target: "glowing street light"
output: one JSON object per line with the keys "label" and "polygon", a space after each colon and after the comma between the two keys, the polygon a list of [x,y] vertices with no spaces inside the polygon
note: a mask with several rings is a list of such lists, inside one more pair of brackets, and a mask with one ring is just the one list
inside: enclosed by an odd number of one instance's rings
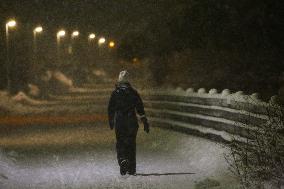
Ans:
{"label": "glowing street light", "polygon": [[37,43],[36,38],[37,34],[38,34],[42,33],[43,29],[41,26],[39,26],[35,28],[34,31],[34,50],[36,54],[37,48]]}
{"label": "glowing street light", "polygon": [[79,35],[79,31],[74,31],[71,36],[73,38],[80,36]]}
{"label": "glowing street light", "polygon": [[60,38],[65,36],[66,34],[67,33],[63,30],[61,30],[57,33],[57,37]]}
{"label": "glowing street light", "polygon": [[109,47],[112,48],[116,47],[115,46],[115,43],[112,41],[109,42]]}
{"label": "glowing street light", "polygon": [[71,35],[71,43],[69,44],[68,51],[69,54],[73,54],[73,51],[74,39],[78,37],[80,33],[78,32],[80,31],[75,30],[77,31],[73,31]]}
{"label": "glowing street light", "polygon": [[98,44],[101,45],[105,43],[106,41],[107,40],[103,37],[102,37],[98,40]]}
{"label": "glowing street light", "polygon": [[6,25],[6,26],[11,28],[16,26],[16,21],[15,20],[11,20],[7,22]]}
{"label": "glowing street light", "polygon": [[34,33],[41,33],[43,30],[44,29],[40,26],[39,26],[34,29]]}
{"label": "glowing street light", "polygon": [[34,52],[36,55],[37,51],[37,38],[36,40],[37,34],[39,34],[43,32],[43,28],[40,26],[39,26],[37,27],[33,30],[34,44],[33,42],[34,46]]}
{"label": "glowing street light", "polygon": [[9,20],[6,24],[6,69],[7,85],[7,90],[10,91],[10,89],[11,85],[10,87],[11,82],[10,77],[10,67],[9,50],[9,31],[10,27],[11,29],[15,28],[17,24],[15,20]]}
{"label": "glowing street light", "polygon": [[90,41],[91,40],[95,39],[96,35],[93,33],[92,32],[89,36]]}
{"label": "glowing street light", "polygon": [[60,39],[64,37],[65,37],[66,34],[65,30],[61,30],[57,32],[57,53],[58,63],[60,63]]}
{"label": "glowing street light", "polygon": [[66,34],[65,30],[60,30],[57,34],[57,44],[58,46],[60,42],[60,38],[64,37]]}

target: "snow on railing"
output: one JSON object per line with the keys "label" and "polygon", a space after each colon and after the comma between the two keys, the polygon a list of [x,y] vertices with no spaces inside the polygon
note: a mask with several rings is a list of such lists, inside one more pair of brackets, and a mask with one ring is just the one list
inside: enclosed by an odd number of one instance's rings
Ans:
{"label": "snow on railing", "polygon": [[271,97],[270,101],[266,102],[260,99],[260,96],[257,92],[247,96],[243,91],[239,91],[232,93],[229,89],[225,89],[219,93],[217,89],[211,89],[207,92],[206,88],[200,88],[196,90],[189,88],[185,90],[180,87],[176,88],[148,89],[144,89],[141,93],[145,101],[146,112],[148,113],[151,122],[156,126],[161,127],[165,127],[176,130],[180,130],[194,134],[225,141],[230,141],[230,138],[234,137],[244,138],[248,137],[249,130],[254,131],[261,124],[265,124],[267,121],[267,108],[278,102],[278,97],[276,96]]}

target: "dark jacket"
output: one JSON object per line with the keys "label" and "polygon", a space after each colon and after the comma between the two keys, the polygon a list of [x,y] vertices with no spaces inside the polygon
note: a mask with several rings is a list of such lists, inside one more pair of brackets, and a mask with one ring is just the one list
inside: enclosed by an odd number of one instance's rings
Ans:
{"label": "dark jacket", "polygon": [[132,128],[138,128],[138,122],[136,114],[136,111],[140,117],[146,119],[145,114],[143,103],[138,93],[135,89],[133,89],[129,83],[120,83],[118,84],[117,84],[115,89],[112,93],[110,99],[108,107],[109,125],[112,130],[114,127],[117,129],[128,127],[127,128],[131,127]]}

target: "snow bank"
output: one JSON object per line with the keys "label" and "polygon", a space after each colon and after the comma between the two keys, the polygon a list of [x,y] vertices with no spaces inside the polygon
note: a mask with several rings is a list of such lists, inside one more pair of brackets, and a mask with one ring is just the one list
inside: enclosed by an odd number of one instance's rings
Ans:
{"label": "snow bank", "polygon": [[27,105],[38,105],[47,104],[51,102],[45,101],[35,100],[27,96],[24,92],[20,92],[16,95],[14,96],[10,96],[7,92],[3,91],[0,91],[0,108],[1,112],[0,114],[6,116],[4,115],[11,114],[27,114],[44,112],[44,109],[40,108],[35,108]]}
{"label": "snow bank", "polygon": [[37,97],[40,95],[40,91],[39,87],[33,84],[28,84],[29,90],[29,95]]}
{"label": "snow bank", "polygon": [[35,100],[26,95],[24,92],[20,91],[19,93],[11,98],[12,100],[19,103],[19,102],[25,104],[41,104],[41,101]]}
{"label": "snow bank", "polygon": [[71,88],[74,88],[73,81],[64,74],[58,70],[56,71],[47,70],[45,73],[40,76],[40,80],[33,83],[28,84],[29,90],[28,94],[35,97],[48,97],[49,94],[53,94],[69,92]]}
{"label": "snow bank", "polygon": [[58,82],[67,87],[73,87],[73,81],[61,72],[59,71],[55,71],[53,74],[53,76]]}

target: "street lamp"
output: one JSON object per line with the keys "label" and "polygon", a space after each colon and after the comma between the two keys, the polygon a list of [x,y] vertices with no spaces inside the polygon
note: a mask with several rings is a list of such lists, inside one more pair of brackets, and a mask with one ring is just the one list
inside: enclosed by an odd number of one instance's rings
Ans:
{"label": "street lamp", "polygon": [[6,26],[9,27],[15,27],[16,25],[16,21],[15,20],[11,20],[7,22]]}
{"label": "street lamp", "polygon": [[43,30],[44,29],[40,26],[39,26],[34,29],[34,33],[41,33]]}
{"label": "street lamp", "polygon": [[11,84],[10,75],[10,68],[9,51],[9,28],[11,28],[11,29],[17,26],[15,25],[17,24],[15,20],[9,20],[6,24],[6,70],[7,74],[6,72],[7,82],[7,90],[10,91]]}
{"label": "street lamp", "polygon": [[116,47],[115,46],[115,43],[112,41],[109,42],[109,47],[112,48]]}
{"label": "street lamp", "polygon": [[58,62],[59,64],[60,58],[60,39],[64,37],[65,37],[66,34],[65,30],[61,30],[57,32],[57,52]]}
{"label": "street lamp", "polygon": [[68,48],[68,53],[71,54],[73,53],[74,38],[77,38],[79,35],[80,34],[79,31],[73,31],[71,35],[71,42]]}
{"label": "street lamp", "polygon": [[66,34],[65,30],[60,30],[57,34],[57,38],[60,38],[65,36]]}
{"label": "street lamp", "polygon": [[[37,34],[39,34],[43,32],[43,28],[40,26],[36,26],[38,27],[34,28],[33,33],[33,63],[36,63],[38,60],[38,55],[37,57],[38,52],[37,43]],[[36,75],[38,70],[35,68],[38,68],[38,66],[33,66],[32,69],[33,69],[33,73],[36,72]]]}
{"label": "street lamp", "polygon": [[92,32],[89,36],[89,40],[91,40],[95,39],[96,35],[93,33]]}
{"label": "street lamp", "polygon": [[79,36],[80,32],[79,34],[79,31],[74,31],[71,36],[72,39]]}
{"label": "street lamp", "polygon": [[107,40],[103,37],[102,37],[98,40],[98,44],[101,45],[105,43],[106,41]]}
{"label": "street lamp", "polygon": [[66,35],[66,32],[64,30],[60,30],[57,34],[57,44],[58,48],[60,44],[60,39]]}
{"label": "street lamp", "polygon": [[37,34],[39,34],[43,32],[43,28],[40,26],[39,26],[37,27],[33,30],[34,44],[34,52],[36,55],[37,51],[37,38],[36,40]]}

